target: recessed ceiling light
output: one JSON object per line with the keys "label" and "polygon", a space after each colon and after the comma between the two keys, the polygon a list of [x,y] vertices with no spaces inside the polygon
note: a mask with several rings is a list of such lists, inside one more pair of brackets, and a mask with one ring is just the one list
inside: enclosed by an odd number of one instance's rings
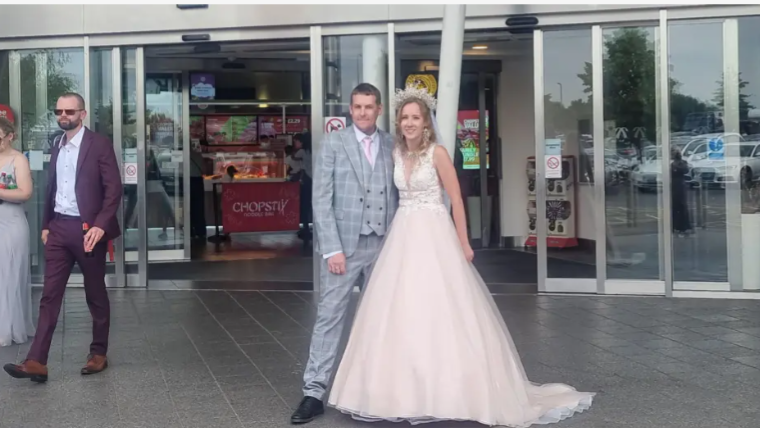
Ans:
{"label": "recessed ceiling light", "polygon": [[269,107],[268,104],[260,104],[259,107],[262,108],[267,108]]}
{"label": "recessed ceiling light", "polygon": [[485,50],[489,48],[485,45],[475,45],[471,48],[475,50]]}

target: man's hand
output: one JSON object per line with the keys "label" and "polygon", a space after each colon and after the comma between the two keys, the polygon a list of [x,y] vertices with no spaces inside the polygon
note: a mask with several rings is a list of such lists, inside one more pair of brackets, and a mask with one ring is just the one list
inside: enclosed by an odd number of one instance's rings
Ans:
{"label": "man's hand", "polygon": [[101,240],[104,235],[104,231],[98,227],[92,227],[87,232],[84,237],[84,248],[85,252],[91,252],[96,244]]}
{"label": "man's hand", "polygon": [[329,271],[334,274],[338,275],[342,275],[346,273],[346,258],[343,253],[339,253],[329,258],[327,262]]}
{"label": "man's hand", "polygon": [[43,245],[46,245],[48,238],[49,232],[50,231],[46,229],[41,231],[41,239],[43,243]]}

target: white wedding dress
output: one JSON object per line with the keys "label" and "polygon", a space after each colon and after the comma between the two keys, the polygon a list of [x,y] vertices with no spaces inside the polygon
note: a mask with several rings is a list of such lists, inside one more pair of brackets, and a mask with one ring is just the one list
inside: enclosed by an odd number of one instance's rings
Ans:
{"label": "white wedding dress", "polygon": [[399,208],[361,299],[344,356],[338,369],[328,401],[329,405],[362,421],[407,421],[413,424],[441,421],[474,421],[491,426],[525,427],[535,424],[555,423],[590,408],[595,393],[582,393],[565,384],[536,385],[528,380],[510,334],[484,282],[471,263],[466,261],[452,220],[442,200],[442,187],[433,162],[434,146],[422,155],[409,174],[402,158],[394,152],[394,180],[400,192]]}

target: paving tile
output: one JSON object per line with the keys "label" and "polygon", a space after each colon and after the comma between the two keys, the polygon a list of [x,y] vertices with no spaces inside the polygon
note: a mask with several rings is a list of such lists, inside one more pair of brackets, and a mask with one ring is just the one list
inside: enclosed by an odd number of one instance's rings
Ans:
{"label": "paving tile", "polygon": [[[291,410],[299,403],[316,304],[312,293],[166,290],[111,290],[113,314],[109,370],[95,377],[79,376],[91,337],[89,312],[81,289],[70,289],[67,294],[50,355],[51,380],[43,386],[0,376],[0,425],[21,428],[67,427],[168,428],[217,427],[221,428],[288,427]],[[501,295],[496,298],[532,382],[565,382],[580,389],[598,392],[593,408],[560,424],[564,428],[607,428],[756,427],[760,412],[756,407],[760,394],[760,307],[750,301],[609,297]],[[368,427],[330,408],[325,415],[308,426],[316,428]],[[17,361],[29,349],[29,343],[0,348],[1,361]],[[470,423],[430,424],[430,428],[468,428],[481,426]],[[375,423],[372,428],[397,428],[399,424]]]}

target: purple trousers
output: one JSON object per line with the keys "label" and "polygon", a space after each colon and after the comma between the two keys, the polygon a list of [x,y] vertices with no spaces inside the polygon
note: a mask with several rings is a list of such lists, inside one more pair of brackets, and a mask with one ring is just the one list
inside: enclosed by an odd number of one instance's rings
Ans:
{"label": "purple trousers", "polygon": [[66,288],[74,263],[78,264],[83,274],[86,299],[93,321],[93,338],[89,352],[94,355],[106,355],[107,351],[110,325],[110,304],[105,285],[105,271],[107,247],[107,241],[103,240],[93,248],[94,257],[86,257],[84,251],[82,224],[81,219],[56,215],[49,225],[49,235],[44,251],[46,263],[43,292],[40,304],[37,332],[27,358],[46,365],[53,335],[57,324]]}

